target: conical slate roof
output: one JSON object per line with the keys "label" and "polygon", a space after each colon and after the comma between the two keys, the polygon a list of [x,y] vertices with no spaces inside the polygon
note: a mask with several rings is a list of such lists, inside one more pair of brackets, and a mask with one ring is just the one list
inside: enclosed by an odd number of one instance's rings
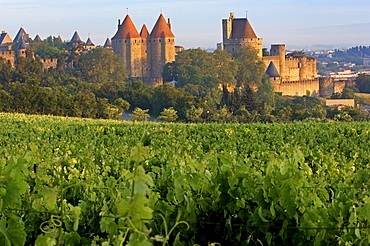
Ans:
{"label": "conical slate roof", "polygon": [[165,19],[163,15],[161,13],[150,35],[151,38],[158,38],[171,37],[175,37]]}
{"label": "conical slate roof", "polygon": [[86,42],[86,46],[95,46],[89,37],[88,40]]}
{"label": "conical slate roof", "polygon": [[12,43],[13,42],[8,33],[4,32],[2,32],[0,36],[0,44]]}
{"label": "conical slate roof", "polygon": [[119,39],[136,38],[140,38],[140,36],[129,15],[126,15],[126,16],[122,24],[120,25],[118,30],[114,37],[111,39]]}
{"label": "conical slate roof", "polygon": [[148,38],[149,36],[149,32],[145,24],[142,26],[142,28],[140,32],[140,36],[143,38]]}
{"label": "conical slate roof", "polygon": [[57,39],[59,40],[57,41],[63,42],[63,41],[60,35],[58,35]]}
{"label": "conical slate roof", "polygon": [[270,63],[266,71],[266,74],[270,77],[281,77],[276,68],[273,62],[270,62]]}
{"label": "conical slate roof", "polygon": [[257,38],[257,36],[254,31],[248,19],[244,18],[238,18],[232,20],[232,33],[231,38],[233,39],[252,38]]}
{"label": "conical slate roof", "polygon": [[34,37],[34,41],[42,41],[42,40],[39,35],[36,35],[35,39]]}
{"label": "conical slate roof", "polygon": [[29,44],[25,42],[24,37],[21,37],[19,43],[18,50],[23,49],[27,49],[31,48]]}
{"label": "conical slate roof", "polygon": [[25,39],[27,39],[27,35],[28,36],[24,29],[22,28],[24,27],[21,27],[14,39],[13,41],[15,42],[19,42],[23,36]]}
{"label": "conical slate roof", "polygon": [[76,30],[75,32],[70,42],[70,43],[77,42],[83,42],[80,37],[78,33],[77,32]]}
{"label": "conical slate roof", "polygon": [[105,48],[109,48],[112,47],[112,44],[110,39],[108,38],[107,38],[105,43],[104,46]]}

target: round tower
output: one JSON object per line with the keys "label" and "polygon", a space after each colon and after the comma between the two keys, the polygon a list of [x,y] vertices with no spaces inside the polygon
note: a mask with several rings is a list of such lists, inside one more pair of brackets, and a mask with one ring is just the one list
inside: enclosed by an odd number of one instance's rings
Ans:
{"label": "round tower", "polygon": [[17,58],[22,57],[26,57],[33,58],[33,55],[31,51],[31,46],[27,43],[25,41],[23,37],[22,36],[19,42],[19,45],[17,49]]}
{"label": "round tower", "polygon": [[285,66],[286,68],[285,55],[286,51],[285,44],[272,44],[271,47],[270,52],[270,56],[277,56],[279,62],[278,71],[283,80],[285,79],[286,75]]}
{"label": "round tower", "polygon": [[172,32],[170,28],[170,21],[168,24],[161,13],[148,39],[148,63],[150,79],[149,83],[154,86],[159,85],[163,83],[162,73],[163,67],[166,63],[171,62],[175,60],[175,37]]}
{"label": "round tower", "polygon": [[121,25],[119,20],[118,25],[118,29],[116,35],[112,39],[112,45],[114,53],[122,57],[123,64],[124,64],[129,74],[129,77],[134,77],[139,78],[143,77],[142,74],[142,56],[141,47],[142,39],[128,14]]}

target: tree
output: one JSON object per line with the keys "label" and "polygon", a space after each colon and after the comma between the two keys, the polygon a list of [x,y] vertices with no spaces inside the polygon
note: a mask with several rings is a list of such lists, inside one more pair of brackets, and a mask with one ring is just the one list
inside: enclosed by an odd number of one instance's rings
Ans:
{"label": "tree", "polygon": [[191,108],[186,111],[186,119],[191,122],[195,122],[198,123],[202,121],[203,119],[202,120],[201,116],[203,112],[203,108],[196,108],[195,106],[191,106]]}
{"label": "tree", "polygon": [[267,77],[263,78],[261,86],[259,87],[257,93],[256,91],[257,101],[259,103],[264,103],[266,106],[271,107],[273,106],[274,102],[274,96],[275,96],[273,88],[271,82]]}
{"label": "tree", "polygon": [[167,84],[165,84],[154,88],[154,91],[152,99],[152,106],[151,108],[154,115],[158,115],[164,108],[175,107],[176,107],[180,92],[179,90]]}
{"label": "tree", "polygon": [[171,108],[164,108],[162,112],[161,112],[159,117],[157,118],[163,120],[166,122],[171,122],[176,121],[177,117],[178,119],[177,112],[177,111],[172,108],[174,107],[169,107]]}
{"label": "tree", "polygon": [[143,82],[139,80],[135,79],[130,79],[126,82],[124,90],[122,93],[122,98],[130,103],[131,107],[133,108],[138,107],[147,109],[151,107],[151,103],[150,103],[153,93],[153,88],[147,85]]}
{"label": "tree", "polygon": [[237,69],[237,65],[233,60],[233,58],[231,54],[225,50],[220,49],[216,49],[214,53],[214,58],[216,62],[217,77],[220,83],[225,84],[228,86],[235,86],[236,82],[235,76],[236,76]]}
{"label": "tree", "polygon": [[356,79],[356,86],[359,90],[360,92],[365,93],[370,93],[370,75],[364,74],[359,74],[357,78]]}
{"label": "tree", "polygon": [[150,116],[148,113],[149,109],[144,110],[140,108],[136,107],[132,113],[133,114],[129,114],[130,118],[135,121],[143,121],[143,122],[148,120]]}
{"label": "tree", "polygon": [[320,105],[316,105],[312,110],[312,117],[314,118],[321,119],[325,119],[325,118],[327,114],[327,112],[324,107]]}
{"label": "tree", "polygon": [[10,83],[12,79],[12,70],[10,62],[5,59],[1,57],[0,58],[0,83],[3,84]]}
{"label": "tree", "polygon": [[249,85],[246,85],[244,92],[243,99],[242,97],[243,103],[243,105],[245,105],[247,110],[250,112],[251,112],[257,109],[257,105],[256,102],[257,98],[255,93]]}
{"label": "tree", "polygon": [[185,50],[179,52],[176,58],[176,62],[179,66],[179,73],[183,66],[189,65],[197,67],[200,69],[200,72],[203,77],[209,77],[207,76],[214,77],[216,74],[216,63],[213,54],[199,48],[195,49],[193,49]]}
{"label": "tree", "polygon": [[42,64],[39,60],[31,59],[23,57],[20,57],[16,60],[15,65],[15,69],[13,75],[13,81],[18,81],[22,83],[23,83],[30,79],[34,79],[40,81],[41,81],[41,79],[44,74],[42,68]]}
{"label": "tree", "polygon": [[201,85],[202,83],[202,75],[201,70],[199,67],[191,65],[184,65],[179,69],[178,78],[178,86],[181,87],[182,87],[189,83],[192,84],[197,85]]}
{"label": "tree", "polygon": [[178,79],[178,64],[174,61],[175,62],[167,63],[165,64],[163,69],[162,76],[164,81],[169,82],[174,80],[177,81]]}
{"label": "tree", "polygon": [[59,58],[62,56],[63,52],[61,49],[53,47],[47,40],[43,40],[45,41],[32,41],[30,44],[35,54],[36,55],[43,59],[55,58]]}
{"label": "tree", "polygon": [[81,58],[80,69],[85,80],[89,82],[97,83],[110,82],[115,81],[122,82],[127,79],[127,73],[125,69],[124,65],[119,57],[109,50],[102,47],[98,47],[93,50],[82,55]]}
{"label": "tree", "polygon": [[121,98],[117,98],[113,103],[113,105],[117,106],[120,110],[121,113],[123,113],[129,109],[130,107],[130,103],[125,100]]}
{"label": "tree", "polygon": [[238,52],[234,53],[235,61],[237,65],[237,71],[236,76],[237,82],[237,86],[246,87],[247,85],[253,88],[258,88],[262,84],[262,80],[265,75],[265,65],[261,58],[258,57],[257,52],[254,48],[249,46],[245,46]]}
{"label": "tree", "polygon": [[229,122],[232,116],[230,112],[228,111],[227,107],[222,107],[221,109],[214,112],[211,118],[211,120],[212,120],[216,122],[221,122],[226,123],[224,122]]}

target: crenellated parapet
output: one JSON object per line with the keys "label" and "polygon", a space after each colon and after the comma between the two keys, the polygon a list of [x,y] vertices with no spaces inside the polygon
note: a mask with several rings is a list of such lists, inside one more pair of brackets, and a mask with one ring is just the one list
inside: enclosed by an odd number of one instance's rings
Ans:
{"label": "crenellated parapet", "polygon": [[1,57],[10,62],[12,67],[14,67],[15,57],[15,52],[13,51],[0,51],[0,57]]}
{"label": "crenellated parapet", "polygon": [[58,59],[52,58],[48,59],[40,59],[40,61],[43,65],[43,70],[47,70],[47,69],[51,68],[55,69],[56,68],[58,63]]}

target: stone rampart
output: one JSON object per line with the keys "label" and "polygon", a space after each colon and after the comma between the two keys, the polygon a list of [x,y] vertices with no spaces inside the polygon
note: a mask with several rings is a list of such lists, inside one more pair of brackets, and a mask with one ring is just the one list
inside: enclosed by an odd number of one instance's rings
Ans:
{"label": "stone rampart", "polygon": [[272,81],[273,88],[275,92],[282,92],[283,95],[296,96],[303,96],[308,94],[308,92],[310,96],[316,97],[320,95],[320,86],[319,79],[313,79],[311,80],[287,81],[277,82]]}

